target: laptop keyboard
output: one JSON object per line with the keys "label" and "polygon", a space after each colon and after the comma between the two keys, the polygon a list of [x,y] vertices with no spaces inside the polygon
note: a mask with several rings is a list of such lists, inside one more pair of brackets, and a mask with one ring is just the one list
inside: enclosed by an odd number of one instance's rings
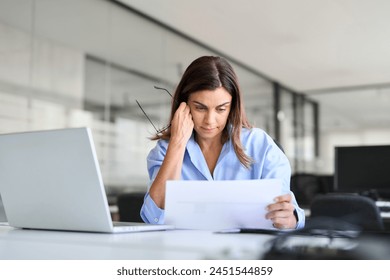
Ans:
{"label": "laptop keyboard", "polygon": [[115,226],[125,226],[134,225],[134,223],[130,222],[124,222],[118,221],[114,221],[113,224]]}

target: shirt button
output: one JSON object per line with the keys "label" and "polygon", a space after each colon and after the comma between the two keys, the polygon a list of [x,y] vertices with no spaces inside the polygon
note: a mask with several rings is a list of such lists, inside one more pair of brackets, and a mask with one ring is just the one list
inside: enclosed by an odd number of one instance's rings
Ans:
{"label": "shirt button", "polygon": [[157,223],[159,220],[158,218],[155,218],[154,221],[155,222]]}

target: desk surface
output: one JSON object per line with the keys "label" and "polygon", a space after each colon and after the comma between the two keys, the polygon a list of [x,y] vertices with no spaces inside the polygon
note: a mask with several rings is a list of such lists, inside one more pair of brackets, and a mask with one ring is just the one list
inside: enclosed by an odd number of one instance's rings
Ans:
{"label": "desk surface", "polygon": [[257,234],[220,234],[209,231],[180,230],[134,233],[108,234],[94,233],[69,232],[34,230],[15,229],[11,227],[2,225],[0,229],[0,259],[16,260],[21,259],[57,259],[64,260],[75,259],[79,260],[86,259],[96,260],[101,259],[112,259],[116,260],[125,259],[199,259],[257,259],[263,255],[267,249],[267,241],[275,237],[271,235]]}

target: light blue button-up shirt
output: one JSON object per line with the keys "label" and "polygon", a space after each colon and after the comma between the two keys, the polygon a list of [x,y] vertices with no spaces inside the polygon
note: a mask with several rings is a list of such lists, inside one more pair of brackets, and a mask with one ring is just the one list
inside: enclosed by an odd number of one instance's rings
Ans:
{"label": "light blue button-up shirt", "polygon": [[[245,168],[238,159],[234,150],[231,140],[227,141],[223,146],[213,173],[211,174],[201,150],[194,138],[194,135],[189,139],[184,156],[181,177],[182,180],[231,180],[266,179],[275,178],[282,179],[282,194],[291,193],[293,198],[292,202],[295,208],[298,218],[297,228],[303,228],[305,223],[305,215],[303,210],[299,207],[293,194],[290,190],[291,167],[286,156],[275,143],[271,137],[262,130],[258,128],[247,129],[243,128],[241,134],[241,141],[246,154],[252,158],[254,162],[249,169]],[[159,140],[154,148],[150,152],[147,158],[147,164],[150,180],[149,188],[157,175],[165,156],[169,142],[164,140]],[[141,217],[147,223],[160,224],[164,224],[164,210],[158,207],[147,192],[145,196],[144,203],[141,209]]]}

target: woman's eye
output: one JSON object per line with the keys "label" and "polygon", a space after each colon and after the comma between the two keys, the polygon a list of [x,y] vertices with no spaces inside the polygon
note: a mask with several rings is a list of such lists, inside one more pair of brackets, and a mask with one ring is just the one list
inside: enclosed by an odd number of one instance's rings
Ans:
{"label": "woman's eye", "polygon": [[196,110],[203,111],[207,108],[201,107],[196,107]]}
{"label": "woman's eye", "polygon": [[217,108],[218,112],[222,112],[226,111],[226,108],[218,108],[218,110]]}

